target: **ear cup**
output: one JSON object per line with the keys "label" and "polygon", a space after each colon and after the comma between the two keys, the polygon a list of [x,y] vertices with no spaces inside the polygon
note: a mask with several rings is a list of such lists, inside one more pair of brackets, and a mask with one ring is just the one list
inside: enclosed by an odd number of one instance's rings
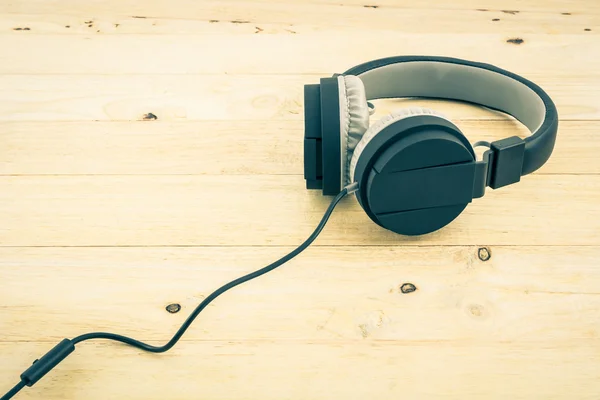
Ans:
{"label": "ear cup", "polygon": [[370,126],[352,152],[348,171],[349,183],[353,182],[355,179],[355,171],[358,160],[362,152],[368,143],[381,131],[393,123],[412,116],[427,115],[431,115],[443,118],[449,120],[446,116],[434,110],[421,107],[413,107],[398,110],[383,117],[374,124]]}
{"label": "ear cup", "polygon": [[486,171],[481,164],[477,165],[475,153],[470,143],[457,126],[437,112],[427,109],[418,108],[400,111],[385,117],[370,127],[354,151],[351,167],[353,181],[358,183],[357,199],[371,220],[384,228],[403,235],[420,235],[438,230],[452,221],[462,212],[478,192],[477,185],[485,180]]}
{"label": "ear cup", "polygon": [[350,183],[350,176],[348,173],[348,168],[354,150],[369,127],[369,119],[370,115],[364,85],[361,79],[352,75],[338,76],[339,87],[340,109],[340,151],[342,168],[341,174],[343,185]]}

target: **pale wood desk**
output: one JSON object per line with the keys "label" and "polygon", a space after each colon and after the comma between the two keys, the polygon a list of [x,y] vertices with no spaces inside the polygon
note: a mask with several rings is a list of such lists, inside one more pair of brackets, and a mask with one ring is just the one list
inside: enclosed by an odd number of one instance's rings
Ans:
{"label": "pale wood desk", "polygon": [[[594,399],[600,398],[600,3],[593,0],[374,1],[342,0],[282,1],[152,1],[4,0],[0,12],[0,392],[12,387],[22,370],[62,338],[97,330],[107,330],[158,343],[166,341],[200,299],[224,282],[269,263],[305,239],[317,223],[330,200],[305,189],[302,175],[303,85],[370,59],[401,54],[445,55],[491,63],[528,77],[550,92],[562,117],[557,145],[549,164],[517,185],[488,192],[447,228],[425,237],[403,238],[375,227],[353,199],[345,199],[314,246],[280,270],[228,293],[207,309],[177,347],[163,355],[146,354],[109,342],[88,342],[39,384],[22,392],[17,399]],[[451,116],[472,140],[501,138],[525,129],[503,116],[468,105],[420,101]],[[379,103],[380,115],[413,102]],[[489,247],[492,259],[481,262],[477,249]],[[180,304],[183,310],[173,315],[164,310],[168,304]],[[414,283],[417,291],[403,295],[400,285]]]}

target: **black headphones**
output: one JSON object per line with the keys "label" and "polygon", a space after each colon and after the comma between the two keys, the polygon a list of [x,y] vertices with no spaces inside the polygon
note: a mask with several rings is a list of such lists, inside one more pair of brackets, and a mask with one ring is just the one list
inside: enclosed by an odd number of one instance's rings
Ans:
{"label": "black headphones", "polygon": [[[335,195],[315,231],[298,247],[271,264],[225,284],[206,297],[194,310],[168,342],[163,345],[150,344],[122,335],[104,332],[85,333],[72,339],[64,339],[22,373],[19,382],[0,399],[9,400],[26,386],[32,386],[74,351],[77,344],[92,340],[109,340],[123,343],[148,352],[161,353],[168,351],[177,343],[199,314],[217,297],[236,286],[274,270],[302,252],[317,238],[339,201],[348,194],[356,193],[359,202],[372,220],[383,227],[401,234],[412,235],[428,233],[443,227],[457,217],[471,200],[483,196],[486,187],[499,188],[519,181],[521,176],[533,172],[544,164],[553,151],[558,125],[557,111],[552,101],[542,89],[524,78],[490,65],[450,58],[408,56],[381,59],[359,65],[340,75],[321,79],[320,85],[305,85],[305,106],[304,175],[308,189],[322,189],[324,195]],[[524,139],[515,136],[491,143],[477,142],[490,147],[479,162],[473,148],[457,126],[439,113],[423,108],[413,108],[396,112],[369,126],[370,106],[368,100],[393,97],[429,97],[467,101],[508,113],[528,127],[534,135]]]}
{"label": "black headphones", "polygon": [[[380,59],[362,64],[329,78],[321,78],[320,84],[304,86],[305,113],[304,174],[307,189],[322,189],[324,195],[336,195],[345,185],[358,184],[357,199],[370,218],[380,226],[397,233],[407,235],[421,235],[440,229],[456,218],[474,198],[482,197],[487,186],[495,189],[518,182],[521,176],[535,171],[547,161],[553,151],[558,125],[557,109],[549,96],[538,86],[525,78],[491,65],[444,57],[403,56]],[[457,100],[473,103],[507,113],[525,125],[533,134],[525,139],[514,136],[491,143],[477,142],[475,146],[484,145],[489,147],[481,160],[477,161],[473,147],[455,124],[438,112],[423,108],[402,109],[384,117],[371,126],[369,120],[371,105],[368,100],[400,97],[420,97]]]}

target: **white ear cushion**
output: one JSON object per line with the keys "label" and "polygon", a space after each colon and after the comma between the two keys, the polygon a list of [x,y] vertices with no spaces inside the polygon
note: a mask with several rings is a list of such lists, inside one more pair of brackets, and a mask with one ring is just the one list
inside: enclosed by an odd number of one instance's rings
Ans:
{"label": "white ear cushion", "polygon": [[415,107],[411,108],[407,108],[399,110],[385,116],[368,128],[368,129],[354,150],[352,156],[349,168],[349,180],[354,181],[354,174],[357,162],[362,152],[371,139],[377,135],[381,131],[390,125],[400,120],[414,116],[425,115],[434,115],[449,120],[446,116],[436,111],[427,108],[419,107]]}
{"label": "white ear cushion", "polygon": [[361,79],[355,76],[348,75],[338,77],[340,100],[340,127],[341,159],[341,169],[342,187],[349,182],[348,167],[354,150],[369,127],[369,119],[370,115],[366,97],[365,88]]}

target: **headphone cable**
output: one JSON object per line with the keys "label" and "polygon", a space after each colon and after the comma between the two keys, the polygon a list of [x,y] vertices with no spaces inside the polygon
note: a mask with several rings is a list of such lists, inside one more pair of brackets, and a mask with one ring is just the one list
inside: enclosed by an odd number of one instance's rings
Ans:
{"label": "headphone cable", "polygon": [[163,353],[172,348],[180,339],[201,312],[216,298],[227,291],[241,284],[261,276],[279,267],[292,259],[306,249],[320,234],[330,217],[337,204],[347,195],[355,192],[358,188],[358,183],[353,183],[343,188],[341,192],[333,199],[315,230],[303,243],[289,253],[278,260],[258,270],[238,278],[220,287],[203,300],[194,310],[167,343],[161,346],[154,346],[132,338],[114,333],[98,332],[89,333],[78,336],[73,339],[64,339],[41,358],[34,361],[30,368],[21,374],[19,383],[12,389],[0,398],[0,400],[9,400],[26,386],[32,386],[75,350],[75,345],[88,340],[103,339],[120,342],[145,351],[155,353]]}

